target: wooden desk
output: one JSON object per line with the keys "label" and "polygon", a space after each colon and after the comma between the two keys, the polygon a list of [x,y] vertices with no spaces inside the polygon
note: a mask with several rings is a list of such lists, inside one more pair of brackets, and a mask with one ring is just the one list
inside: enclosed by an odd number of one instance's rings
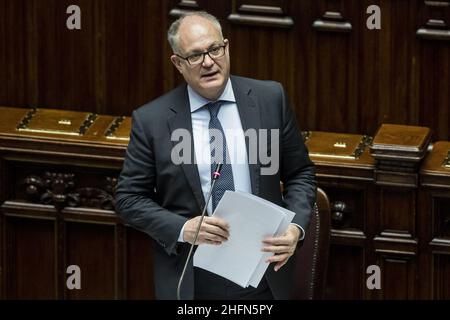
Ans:
{"label": "wooden desk", "polygon": [[[131,118],[104,116],[85,113],[39,109],[0,108],[2,119],[0,123],[0,167],[2,180],[0,184],[2,245],[1,276],[1,294],[3,299],[96,299],[153,298],[152,264],[152,241],[145,234],[124,226],[114,212],[113,191],[121,168],[130,130]],[[69,265],[78,265],[81,270],[81,290],[68,290],[66,286],[68,275],[66,271]]]}
{"label": "wooden desk", "polygon": [[[122,164],[131,124],[130,118],[65,111],[0,107],[0,202],[1,206],[0,225],[1,234],[0,291],[2,299],[97,299],[153,298],[152,251],[153,242],[148,236],[124,225],[114,213],[113,192]],[[429,150],[431,135],[429,128],[383,124],[374,138],[362,135],[324,132],[304,132],[304,137],[317,170],[319,185],[326,191],[331,202],[332,228],[326,297],[330,299],[367,299],[450,298],[449,256],[450,238],[450,167],[444,163],[450,149],[450,142],[438,142]],[[70,264],[81,267],[82,290],[67,290],[67,268]],[[369,290],[366,285],[367,267],[378,265],[381,271],[381,289]]]}

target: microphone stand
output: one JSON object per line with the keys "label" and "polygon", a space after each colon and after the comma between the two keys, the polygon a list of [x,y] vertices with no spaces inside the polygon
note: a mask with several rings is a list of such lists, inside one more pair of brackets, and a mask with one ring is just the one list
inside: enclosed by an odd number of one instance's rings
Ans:
{"label": "microphone stand", "polygon": [[212,181],[207,200],[203,209],[199,224],[198,224],[195,235],[194,240],[191,245],[190,248],[183,270],[178,283],[177,290],[177,300],[180,300],[180,291],[182,282],[191,256],[196,242],[198,237],[202,222],[204,218],[205,213],[211,197],[214,186],[217,180],[220,176],[220,172],[222,168],[223,163],[218,163],[220,164],[217,164],[216,168],[212,176]]}

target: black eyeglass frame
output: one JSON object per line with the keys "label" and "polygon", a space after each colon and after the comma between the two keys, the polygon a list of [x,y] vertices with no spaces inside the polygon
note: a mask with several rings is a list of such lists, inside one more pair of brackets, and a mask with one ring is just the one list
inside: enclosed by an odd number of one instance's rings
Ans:
{"label": "black eyeglass frame", "polygon": [[[186,57],[184,57],[178,54],[174,54],[178,57],[182,59],[187,61],[190,66],[196,66],[202,64],[204,61],[206,53],[212,60],[218,59],[224,56],[225,54],[225,49],[228,44],[227,40],[223,45],[221,45],[213,47],[210,49],[203,52],[195,53]],[[223,48],[223,54],[217,57],[213,58],[209,53],[215,50],[219,48]],[[202,59],[198,61],[201,61],[194,64],[193,64],[189,61],[189,57],[190,58],[198,55],[202,55]]]}

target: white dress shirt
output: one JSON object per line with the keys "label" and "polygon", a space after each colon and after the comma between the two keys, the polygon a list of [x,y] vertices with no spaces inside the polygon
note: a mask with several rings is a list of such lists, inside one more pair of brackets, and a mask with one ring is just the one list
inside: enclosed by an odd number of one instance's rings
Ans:
{"label": "white dress shirt", "polygon": [[[227,146],[231,161],[233,176],[235,190],[251,193],[251,184],[244,133],[237,107],[232,85],[229,79],[222,95],[217,99],[223,101],[218,114],[218,118],[224,130]],[[188,86],[188,90],[192,122],[195,157],[198,168],[203,194],[206,202],[211,183],[211,164],[210,141],[209,129],[210,113],[204,106],[211,102],[197,94],[192,88]],[[212,215],[212,201],[210,201],[207,210],[208,214]]]}
{"label": "white dress shirt", "polygon": [[[232,167],[234,184],[235,190],[252,194],[247,152],[244,133],[241,122],[232,86],[231,80],[229,78],[227,84],[221,96],[217,99],[222,101],[218,116],[225,133],[225,137]],[[188,85],[187,87],[190,105],[195,155],[195,160],[197,164],[203,194],[206,203],[211,183],[211,162],[209,129],[210,113],[204,106],[213,101],[208,100],[204,98],[197,93]],[[212,202],[210,201],[207,208],[208,215],[212,215]],[[183,242],[184,225],[177,240]],[[300,240],[304,238],[304,230],[299,225],[295,224],[302,230],[302,236]]]}

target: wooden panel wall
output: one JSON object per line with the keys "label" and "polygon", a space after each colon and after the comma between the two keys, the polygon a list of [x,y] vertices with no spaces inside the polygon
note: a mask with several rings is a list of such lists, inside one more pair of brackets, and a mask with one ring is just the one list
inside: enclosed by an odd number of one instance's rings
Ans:
{"label": "wooden panel wall", "polygon": [[[0,30],[0,62],[2,66],[0,70],[0,100],[4,105],[17,106],[49,106],[62,109],[84,110],[114,114],[129,114],[133,108],[159,95],[172,84],[166,84],[165,64],[171,63],[166,58],[167,47],[162,26],[168,26],[168,3],[164,1],[58,0],[0,0],[0,19],[2,24]],[[66,26],[66,8],[71,5],[78,5],[81,10],[81,30],[69,30]]]}
{"label": "wooden panel wall", "polygon": [[[133,109],[173,88],[181,80],[169,61],[170,52],[165,33],[171,20],[184,11],[205,9],[219,17],[223,24],[225,36],[230,39],[233,74],[280,81],[284,84],[295,107],[303,129],[341,132],[374,134],[381,123],[395,123],[427,126],[433,128],[435,139],[449,139],[450,69],[449,31],[450,17],[450,4],[448,0],[434,1],[412,0],[220,0],[216,1],[110,0],[0,0],[0,105],[49,107],[128,116]],[[81,7],[82,14],[82,30],[71,31],[66,28],[66,8],[73,3]],[[367,7],[374,4],[381,7],[381,30],[368,30],[366,26]]]}

